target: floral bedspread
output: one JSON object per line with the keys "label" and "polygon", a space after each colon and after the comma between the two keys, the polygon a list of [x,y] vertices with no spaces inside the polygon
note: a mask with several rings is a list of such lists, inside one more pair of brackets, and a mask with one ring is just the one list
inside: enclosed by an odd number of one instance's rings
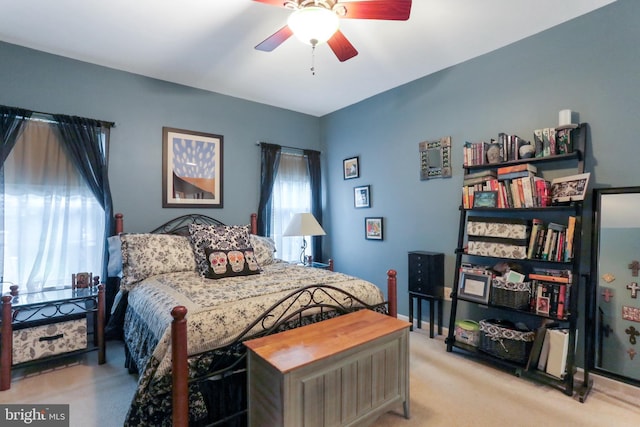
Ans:
{"label": "floral bedspread", "polygon": [[[139,283],[129,292],[124,337],[132,359],[140,372],[139,384],[127,418],[127,425],[150,425],[158,420],[157,416],[170,408],[171,362],[171,309],[178,305],[186,306],[187,310],[188,355],[192,355],[223,347],[232,342],[246,329],[249,324],[286,295],[297,289],[311,285],[330,285],[343,290],[370,305],[381,304],[384,300],[381,290],[372,283],[344,274],[278,262],[264,267],[262,274],[213,280],[203,278],[196,272],[169,273],[150,277]],[[295,301],[289,310],[293,310],[306,301]],[[198,404],[191,398],[191,411],[197,410]],[[262,330],[262,326],[256,326],[255,332]],[[148,414],[154,414],[152,418],[146,419]]]}

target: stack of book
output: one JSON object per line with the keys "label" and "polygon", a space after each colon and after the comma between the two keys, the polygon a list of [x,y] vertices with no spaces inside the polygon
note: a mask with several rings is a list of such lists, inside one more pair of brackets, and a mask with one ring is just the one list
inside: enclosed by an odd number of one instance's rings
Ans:
{"label": "stack of book", "polygon": [[[535,152],[535,146],[532,142],[524,140],[516,135],[507,134],[501,131],[498,136],[498,140],[492,139],[488,143],[484,141],[476,142],[465,142],[463,153],[464,158],[462,163],[466,166],[473,166],[490,164],[518,160],[534,156]],[[523,146],[531,145],[531,150],[521,150]],[[532,154],[525,156],[527,152]]]}
{"label": "stack of book", "polygon": [[534,142],[535,152],[534,156],[538,158],[570,153],[573,152],[573,144],[571,136],[571,132],[574,126],[557,128],[544,128],[534,130]]}
{"label": "stack of book", "polygon": [[569,334],[568,330],[559,328],[557,323],[550,321],[545,321],[537,330],[527,364],[526,370],[539,370],[560,379],[564,378],[567,372],[566,368],[569,346]]}
{"label": "stack of book", "polygon": [[545,260],[559,262],[570,262],[573,258],[573,244],[576,221],[576,216],[568,216],[568,225],[559,224],[554,222],[550,222],[546,224],[540,219],[534,218],[532,223],[527,250],[527,258]]}
{"label": "stack of book", "polygon": [[555,319],[566,319],[569,314],[568,304],[569,302],[572,278],[571,270],[542,270],[538,269],[528,275],[528,278],[531,284],[531,297],[530,308],[532,312]]}
{"label": "stack of book", "polygon": [[536,176],[537,170],[535,165],[527,163],[517,165],[500,167],[495,170],[485,170],[465,175],[463,183],[463,208],[473,208],[473,195],[480,191],[496,191],[496,208],[530,208],[551,206],[550,182],[541,177]]}

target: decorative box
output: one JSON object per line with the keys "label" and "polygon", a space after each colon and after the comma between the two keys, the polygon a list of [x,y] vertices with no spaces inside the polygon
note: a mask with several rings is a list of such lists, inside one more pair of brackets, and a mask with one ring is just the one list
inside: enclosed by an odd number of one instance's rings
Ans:
{"label": "decorative box", "polygon": [[467,223],[467,234],[470,236],[481,236],[514,239],[527,239],[527,235],[530,227],[529,221],[517,218],[501,218],[487,217],[469,216]]}
{"label": "decorative box", "polygon": [[468,247],[467,252],[471,255],[477,255],[495,257],[517,259],[527,259],[527,239],[514,239],[490,237],[468,235]]}
{"label": "decorative box", "polygon": [[480,337],[480,333],[479,326],[478,322],[471,320],[461,320],[455,322],[455,329],[454,333],[456,341],[458,342],[476,347],[479,345]]}
{"label": "decorative box", "polygon": [[30,327],[13,331],[13,359],[12,363],[16,364],[64,353],[87,348],[87,326],[86,317],[76,319]]}

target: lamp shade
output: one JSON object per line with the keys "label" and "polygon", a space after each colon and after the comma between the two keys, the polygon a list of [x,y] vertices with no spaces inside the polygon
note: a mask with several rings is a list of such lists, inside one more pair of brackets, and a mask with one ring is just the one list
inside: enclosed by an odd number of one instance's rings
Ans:
{"label": "lamp shade", "polygon": [[294,215],[283,234],[283,236],[311,236],[326,235],[326,233],[311,213],[298,213]]}
{"label": "lamp shade", "polygon": [[314,46],[326,42],[339,29],[339,17],[332,11],[323,7],[308,6],[297,10],[290,15],[287,23],[289,27],[298,38],[303,42]]}

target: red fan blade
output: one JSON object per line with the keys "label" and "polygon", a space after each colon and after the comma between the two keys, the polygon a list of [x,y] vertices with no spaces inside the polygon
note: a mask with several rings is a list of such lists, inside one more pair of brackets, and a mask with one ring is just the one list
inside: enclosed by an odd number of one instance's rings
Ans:
{"label": "red fan blade", "polygon": [[338,30],[327,42],[332,50],[341,63],[357,55],[358,51],[354,47],[339,30]]}
{"label": "red fan blade", "polygon": [[275,6],[284,7],[285,0],[254,0],[254,1],[258,2]]}
{"label": "red fan blade", "polygon": [[370,1],[339,2],[336,6],[343,6],[346,10],[346,14],[342,18],[357,19],[392,20],[408,20],[410,16],[412,0],[372,0]]}
{"label": "red fan blade", "polygon": [[254,49],[268,52],[272,51],[289,38],[293,33],[288,26],[285,26],[279,30],[275,33],[257,45],[256,45]]}

